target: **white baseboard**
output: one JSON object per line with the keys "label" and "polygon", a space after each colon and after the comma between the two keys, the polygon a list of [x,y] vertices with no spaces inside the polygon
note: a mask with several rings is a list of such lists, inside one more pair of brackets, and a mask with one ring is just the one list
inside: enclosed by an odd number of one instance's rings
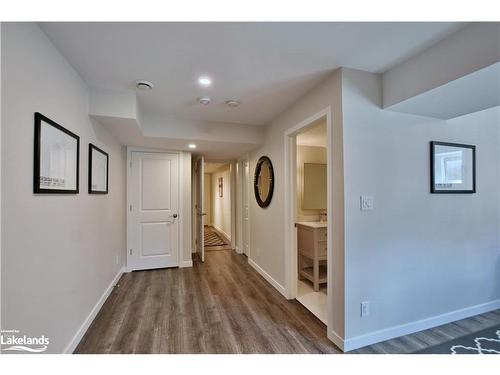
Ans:
{"label": "white baseboard", "polygon": [[252,267],[262,276],[276,289],[284,296],[286,297],[286,293],[285,288],[274,279],[256,263],[253,260],[249,258],[248,261],[249,265]]}
{"label": "white baseboard", "polygon": [[181,261],[179,265],[179,268],[183,268],[192,267],[193,265],[193,261],[191,260],[183,260],[185,261]]}
{"label": "white baseboard", "polygon": [[125,271],[125,267],[122,267],[114,278],[98,301],[80,327],[64,351],[65,354],[72,354],[81,340],[94,319],[100,310],[106,300],[111,293],[114,287],[120,278]]}
{"label": "white baseboard", "polygon": [[344,346],[344,341],[336,332],[332,330],[328,330],[327,332],[327,336],[329,340],[330,340],[338,347],[343,351],[345,351]]}
{"label": "white baseboard", "polygon": [[221,233],[225,238],[228,242],[231,242],[231,238],[227,233],[217,226],[213,224],[211,226]]}
{"label": "white baseboard", "polygon": [[[500,299],[486,303],[468,307],[425,319],[385,329],[343,340],[343,349],[345,352],[353,350],[376,343],[388,340],[394,338],[424,330],[463,319],[488,312],[493,310],[500,309]],[[328,332],[333,336],[334,332]]]}

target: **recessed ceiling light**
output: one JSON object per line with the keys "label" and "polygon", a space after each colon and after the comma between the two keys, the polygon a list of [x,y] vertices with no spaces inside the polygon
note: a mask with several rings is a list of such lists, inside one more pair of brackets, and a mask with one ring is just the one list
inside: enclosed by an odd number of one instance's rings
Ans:
{"label": "recessed ceiling light", "polygon": [[191,149],[196,149],[197,147],[197,145],[192,143],[187,146]]}
{"label": "recessed ceiling light", "polygon": [[210,77],[206,76],[202,76],[198,78],[198,82],[200,86],[206,87],[210,86],[212,83],[212,79]]}
{"label": "recessed ceiling light", "polygon": [[152,90],[154,86],[151,82],[139,80],[139,81],[136,82],[136,87],[137,89],[145,91]]}
{"label": "recessed ceiling light", "polygon": [[241,103],[237,100],[228,100],[224,102],[230,107],[235,108],[239,106],[240,104]]}
{"label": "recessed ceiling light", "polygon": [[211,102],[212,101],[210,97],[200,97],[199,99],[198,97],[198,102],[203,105],[209,105]]}

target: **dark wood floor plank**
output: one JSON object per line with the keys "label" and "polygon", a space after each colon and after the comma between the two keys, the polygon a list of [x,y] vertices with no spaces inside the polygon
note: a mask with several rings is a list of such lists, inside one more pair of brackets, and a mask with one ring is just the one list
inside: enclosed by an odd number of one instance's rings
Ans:
{"label": "dark wood floor plank", "polygon": [[[87,331],[101,331],[104,337],[100,337],[97,335],[86,335],[84,336],[75,350],[75,352],[89,352],[89,350],[95,350],[105,354],[111,345],[116,334],[116,330],[119,328],[119,324],[109,324],[111,317],[116,316],[125,311],[121,308],[124,302],[120,300],[121,296],[119,291],[120,285],[126,285],[127,279],[126,275],[122,275],[122,276],[113,289],[106,302],[96,316],[96,317]],[[119,313],[116,309],[120,307],[120,312]],[[116,317],[113,323],[116,323]]]}
{"label": "dark wood floor plank", "polygon": [[159,353],[159,342],[161,315],[160,306],[161,302],[162,290],[168,286],[163,282],[165,280],[162,273],[156,272],[150,274],[149,282],[145,285],[148,292],[145,297],[143,314],[139,317],[139,332],[136,344],[134,348],[134,353],[146,354],[149,353]]}
{"label": "dark wood floor plank", "polygon": [[[326,326],[297,301],[288,301],[248,264],[247,258],[230,250],[207,252],[205,264],[195,259],[193,268],[155,270],[127,273],[122,276],[76,349],[74,353],[337,353],[341,351],[326,337]],[[453,323],[372,345],[352,352],[368,354],[387,353],[409,353],[500,323],[500,309]]]}
{"label": "dark wood floor plank", "polygon": [[[181,313],[180,303],[181,297],[181,292],[180,278],[173,272],[179,270],[168,269],[170,270],[162,270],[166,273],[167,279],[167,286],[163,294],[162,310],[164,315],[160,330],[161,334],[160,341],[160,353],[182,353],[184,348],[184,342],[182,332],[185,323],[179,318]],[[150,271],[153,272],[162,272],[160,271]]]}
{"label": "dark wood floor plank", "polygon": [[136,279],[134,283],[131,283],[131,291],[124,318],[114,341],[110,349],[110,353],[119,353],[128,354],[133,353],[139,333],[138,329],[140,325],[142,314],[145,308],[145,301],[147,294],[146,292],[145,294],[147,279],[152,275],[145,271],[133,273]]}

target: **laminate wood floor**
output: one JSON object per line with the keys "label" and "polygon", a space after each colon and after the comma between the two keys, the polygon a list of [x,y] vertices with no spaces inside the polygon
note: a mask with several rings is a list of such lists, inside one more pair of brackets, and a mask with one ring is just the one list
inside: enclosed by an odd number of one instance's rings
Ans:
{"label": "laminate wood floor", "polygon": [[337,353],[341,351],[326,338],[326,326],[296,301],[288,301],[249,266],[246,257],[229,250],[205,253],[205,264],[195,261],[193,268],[152,270],[124,274],[76,349],[74,353]]}
{"label": "laminate wood floor", "polygon": [[500,324],[500,310],[497,310],[457,321],[430,329],[396,338],[369,346],[350,352],[354,354],[406,354],[446,342],[456,338],[464,336]]}
{"label": "laminate wood floor", "polygon": [[[128,273],[123,275],[76,349],[74,353],[340,353],[339,349],[326,338],[326,326],[299,303],[287,300],[248,265],[247,258],[231,250],[207,252],[205,264],[195,260],[192,268],[166,269]],[[500,310],[498,310],[359,349],[350,353],[409,353],[498,324],[500,320]]]}

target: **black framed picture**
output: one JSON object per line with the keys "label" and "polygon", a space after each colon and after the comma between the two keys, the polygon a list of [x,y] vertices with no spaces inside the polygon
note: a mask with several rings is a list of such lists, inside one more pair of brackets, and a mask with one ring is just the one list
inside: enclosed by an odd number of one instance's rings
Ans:
{"label": "black framed picture", "polygon": [[219,197],[223,197],[223,177],[219,177],[218,180],[218,189]]}
{"label": "black framed picture", "polygon": [[108,154],[93,144],[89,144],[89,163],[88,190],[89,194],[108,194],[108,178],[109,158]]}
{"label": "black framed picture", "polygon": [[34,150],[34,194],[77,194],[79,190],[79,136],[73,133],[40,113],[36,112],[34,117],[35,123]]}
{"label": "black framed picture", "polygon": [[476,193],[476,187],[475,152],[475,146],[462,144],[434,141],[430,143],[431,165],[431,193]]}

